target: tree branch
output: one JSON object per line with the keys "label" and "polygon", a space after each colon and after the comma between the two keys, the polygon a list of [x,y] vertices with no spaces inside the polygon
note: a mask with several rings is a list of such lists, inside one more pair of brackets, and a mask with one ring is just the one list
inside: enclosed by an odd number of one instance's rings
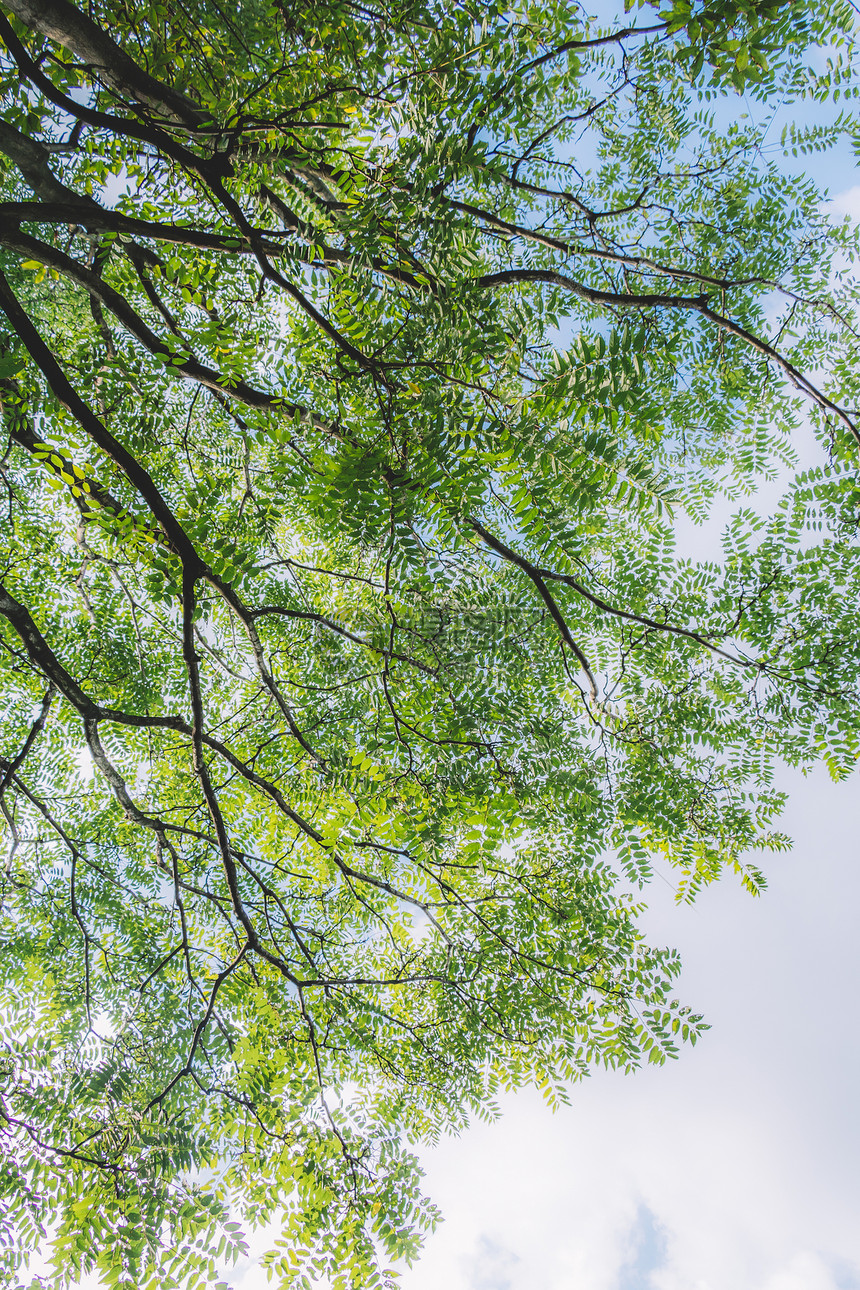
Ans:
{"label": "tree branch", "polygon": [[82,59],[102,81],[137,103],[166,115],[170,121],[192,130],[199,130],[211,125],[211,117],[186,95],[158,81],[141,67],[99,26],[87,15],[65,0],[4,0],[4,4],[22,23],[66,48]]}

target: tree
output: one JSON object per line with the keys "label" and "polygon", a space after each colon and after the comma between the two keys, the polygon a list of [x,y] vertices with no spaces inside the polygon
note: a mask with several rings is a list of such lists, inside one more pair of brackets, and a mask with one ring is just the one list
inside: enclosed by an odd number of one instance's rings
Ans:
{"label": "tree", "polygon": [[[675,867],[682,899],[731,868],[754,893],[764,884],[750,853],[783,847],[772,766],[824,756],[839,775],[858,758],[858,616],[854,231],[827,219],[815,188],[765,152],[766,123],[734,118],[738,89],[761,106],[853,95],[851,10],[779,3],[687,4],[597,22],[574,4],[514,5],[243,0],[235,14],[212,1],[2,0],[0,371],[5,426],[0,801],[8,848],[2,885],[1,1260],[11,1285],[40,1239],[52,1239],[58,1286],[95,1267],[110,1286],[203,1286],[242,1245],[241,1225],[284,1217],[284,1238],[270,1258],[279,1285],[381,1286],[387,1261],[413,1256],[436,1211],[421,1196],[410,1144],[492,1112],[495,1091],[533,1081],[555,1102],[590,1066],[661,1062],[704,1024],[674,997],[677,956],[642,941],[636,893],[658,857]],[[797,478],[771,521],[742,510],[728,528],[723,564],[693,563],[674,550],[673,516],[703,517],[717,494],[741,498],[787,462],[803,407],[820,430],[823,464]],[[822,126],[789,125],[795,150],[826,146],[852,123],[838,112]],[[833,57],[817,71],[805,51],[827,41]]]}

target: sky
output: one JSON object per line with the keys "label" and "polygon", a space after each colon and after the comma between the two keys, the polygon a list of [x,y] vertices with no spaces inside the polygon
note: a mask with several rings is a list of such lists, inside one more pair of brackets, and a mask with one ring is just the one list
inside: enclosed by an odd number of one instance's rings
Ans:
{"label": "sky", "polygon": [[822,769],[808,779],[787,771],[782,778],[792,797],[783,822],[796,841],[793,851],[770,861],[768,893],[755,900],[728,878],[704,893],[693,907],[677,907],[665,881],[651,885],[645,925],[652,939],[679,947],[684,965],[679,993],[710,1021],[712,1029],[674,1064],[628,1076],[602,1072],[572,1090],[571,1106],[553,1115],[534,1094],[509,1098],[502,1122],[478,1128],[424,1155],[429,1190],[448,1218],[417,1267],[402,1279],[404,1290],[730,1290],[860,1290],[860,1116],[858,1112],[860,951],[856,931],[860,892],[860,855],[855,782],[832,783]]}

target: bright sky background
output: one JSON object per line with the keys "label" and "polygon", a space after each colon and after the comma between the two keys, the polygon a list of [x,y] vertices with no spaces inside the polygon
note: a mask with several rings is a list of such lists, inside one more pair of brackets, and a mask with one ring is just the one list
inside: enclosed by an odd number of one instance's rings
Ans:
{"label": "bright sky background", "polygon": [[628,1077],[601,1073],[573,1090],[572,1107],[554,1115],[534,1095],[511,1098],[501,1124],[482,1126],[426,1155],[427,1184],[448,1220],[430,1242],[422,1265],[403,1278],[404,1290],[784,1290],[860,1290],[860,1118],[858,1114],[860,953],[856,934],[860,876],[855,783],[832,784],[822,771],[809,779],[785,775],[792,797],[784,822],[797,841],[793,852],[769,862],[770,891],[757,902],[728,879],[701,896],[693,908],[674,906],[671,890],[659,881],[650,888],[647,926],[652,938],[678,946],[684,961],[682,996],[707,1014],[713,1029],[675,1064]]}

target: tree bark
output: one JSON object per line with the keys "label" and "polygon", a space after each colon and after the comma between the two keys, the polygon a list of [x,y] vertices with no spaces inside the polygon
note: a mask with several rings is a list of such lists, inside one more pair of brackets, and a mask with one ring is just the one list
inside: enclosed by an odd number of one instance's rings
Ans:
{"label": "tree bark", "polygon": [[65,0],[4,0],[4,6],[25,25],[56,42],[75,54],[95,72],[98,77],[119,92],[191,129],[197,129],[206,123],[206,117],[197,104],[185,95],[161,83],[140,66],[90,17]]}

